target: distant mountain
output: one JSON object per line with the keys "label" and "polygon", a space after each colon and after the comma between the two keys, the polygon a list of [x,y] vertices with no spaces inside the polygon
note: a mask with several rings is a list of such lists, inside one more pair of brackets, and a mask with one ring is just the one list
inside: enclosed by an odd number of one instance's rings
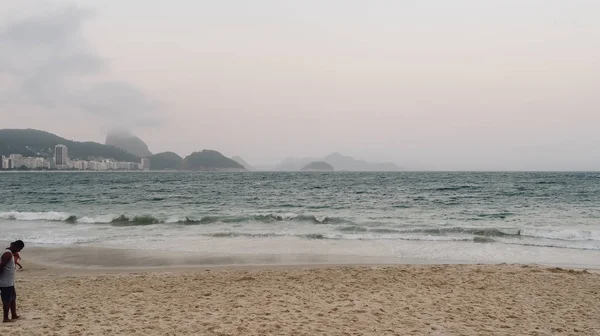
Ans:
{"label": "distant mountain", "polygon": [[310,158],[303,158],[299,159],[293,158],[287,158],[280,164],[275,167],[275,170],[280,171],[299,171],[308,164],[315,161],[323,161],[333,166],[336,171],[400,171],[404,169],[393,163],[375,163],[354,159],[354,158],[337,153],[333,153],[322,159]]}
{"label": "distant mountain", "polygon": [[335,167],[336,170],[351,171],[400,171],[404,169],[393,163],[373,163],[355,159],[349,156],[345,156],[339,153],[333,153],[328,155],[324,160],[330,164]]}
{"label": "distant mountain", "polygon": [[164,152],[153,155],[149,157],[150,163],[150,170],[177,170],[181,169],[184,160],[180,156],[175,153],[171,152]]}
{"label": "distant mountain", "polygon": [[81,142],[71,141],[50,133],[43,131],[28,129],[2,129],[0,132],[0,155],[20,154],[24,156],[43,157],[50,157],[54,156],[54,147],[59,144],[67,145],[69,156],[74,159],[86,159],[89,157],[97,157],[112,158],[119,161],[136,162],[140,161],[138,157],[118,148],[93,142]]}
{"label": "distant mountain", "polygon": [[249,171],[255,170],[254,167],[249,164],[242,158],[238,156],[234,156],[234,157],[230,158],[235,161],[241,165],[244,166],[245,169]]}
{"label": "distant mountain", "polygon": [[212,150],[204,150],[200,152],[195,152],[191,154],[184,159],[182,167],[186,170],[217,171],[243,171],[245,170],[244,166],[231,159],[227,158],[219,152]]}
{"label": "distant mountain", "polygon": [[121,149],[125,151],[138,157],[148,157],[152,156],[152,154],[145,143],[141,139],[127,131],[112,131],[107,134],[105,145],[110,145]]}
{"label": "distant mountain", "polygon": [[323,161],[316,161],[310,163],[301,169],[303,171],[334,171],[334,167],[328,163]]}

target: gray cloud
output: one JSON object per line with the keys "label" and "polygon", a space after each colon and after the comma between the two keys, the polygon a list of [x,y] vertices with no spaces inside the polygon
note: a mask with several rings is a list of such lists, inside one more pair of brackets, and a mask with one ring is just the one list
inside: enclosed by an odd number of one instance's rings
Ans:
{"label": "gray cloud", "polygon": [[60,109],[72,109],[99,116],[107,125],[128,127],[154,125],[161,121],[157,114],[161,104],[151,99],[133,85],[124,81],[107,78],[106,73],[108,66],[107,61],[98,55],[94,51],[86,42],[82,34],[82,26],[85,21],[93,16],[92,12],[73,6],[68,6],[52,12],[45,12],[44,15],[30,17],[13,22],[0,28],[0,76],[8,78],[10,84],[9,88],[0,92],[0,100],[4,106],[11,103],[30,104],[48,109],[53,113],[60,113]]}

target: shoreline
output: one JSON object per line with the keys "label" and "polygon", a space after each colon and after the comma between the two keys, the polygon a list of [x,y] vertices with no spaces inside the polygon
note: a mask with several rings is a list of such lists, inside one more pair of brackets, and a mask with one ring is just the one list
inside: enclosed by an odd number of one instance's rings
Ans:
{"label": "shoreline", "polygon": [[[179,269],[183,270],[206,269],[265,269],[288,268],[316,268],[346,266],[386,266],[431,265],[526,265],[544,267],[556,267],[583,270],[600,271],[600,265],[568,263],[534,263],[512,262],[480,262],[463,260],[441,259],[402,258],[398,257],[374,256],[327,255],[319,254],[225,254],[193,252],[183,252],[142,249],[124,249],[111,247],[93,246],[65,246],[37,245],[27,245],[22,255],[25,261],[33,264],[51,268],[109,271],[129,270],[140,271],[149,271]],[[0,242],[8,247],[8,242]]]}
{"label": "shoreline", "polygon": [[248,268],[313,267],[373,265],[475,264],[467,261],[417,259],[371,256],[325,255],[313,254],[250,254],[246,255],[172,251],[143,249],[126,249],[98,246],[65,246],[33,245],[27,247],[22,254],[33,264],[64,268],[83,269],[97,269],[101,270],[114,269],[158,270],[162,269],[229,268]]}

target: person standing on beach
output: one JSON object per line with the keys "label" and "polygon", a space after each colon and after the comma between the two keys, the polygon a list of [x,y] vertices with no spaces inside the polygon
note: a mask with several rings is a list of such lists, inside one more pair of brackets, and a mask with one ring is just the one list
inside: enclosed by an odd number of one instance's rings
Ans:
{"label": "person standing on beach", "polygon": [[10,309],[13,321],[19,318],[16,312],[16,292],[14,286],[15,282],[14,281],[15,272],[16,268],[14,254],[19,253],[24,247],[23,241],[18,240],[10,244],[10,247],[2,254],[0,264],[0,292],[3,308],[3,322],[11,322],[8,318]]}

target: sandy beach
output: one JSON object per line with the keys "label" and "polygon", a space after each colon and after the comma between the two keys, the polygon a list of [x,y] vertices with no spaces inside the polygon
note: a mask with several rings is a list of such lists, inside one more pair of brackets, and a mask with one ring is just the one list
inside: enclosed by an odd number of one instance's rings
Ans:
{"label": "sandy beach", "polygon": [[7,334],[12,331],[17,335],[596,335],[600,334],[600,273],[520,265],[438,265],[274,267],[246,268],[183,268],[140,270],[136,271],[46,267],[25,262],[26,269],[17,273],[18,306],[22,320],[0,326],[0,333]]}

